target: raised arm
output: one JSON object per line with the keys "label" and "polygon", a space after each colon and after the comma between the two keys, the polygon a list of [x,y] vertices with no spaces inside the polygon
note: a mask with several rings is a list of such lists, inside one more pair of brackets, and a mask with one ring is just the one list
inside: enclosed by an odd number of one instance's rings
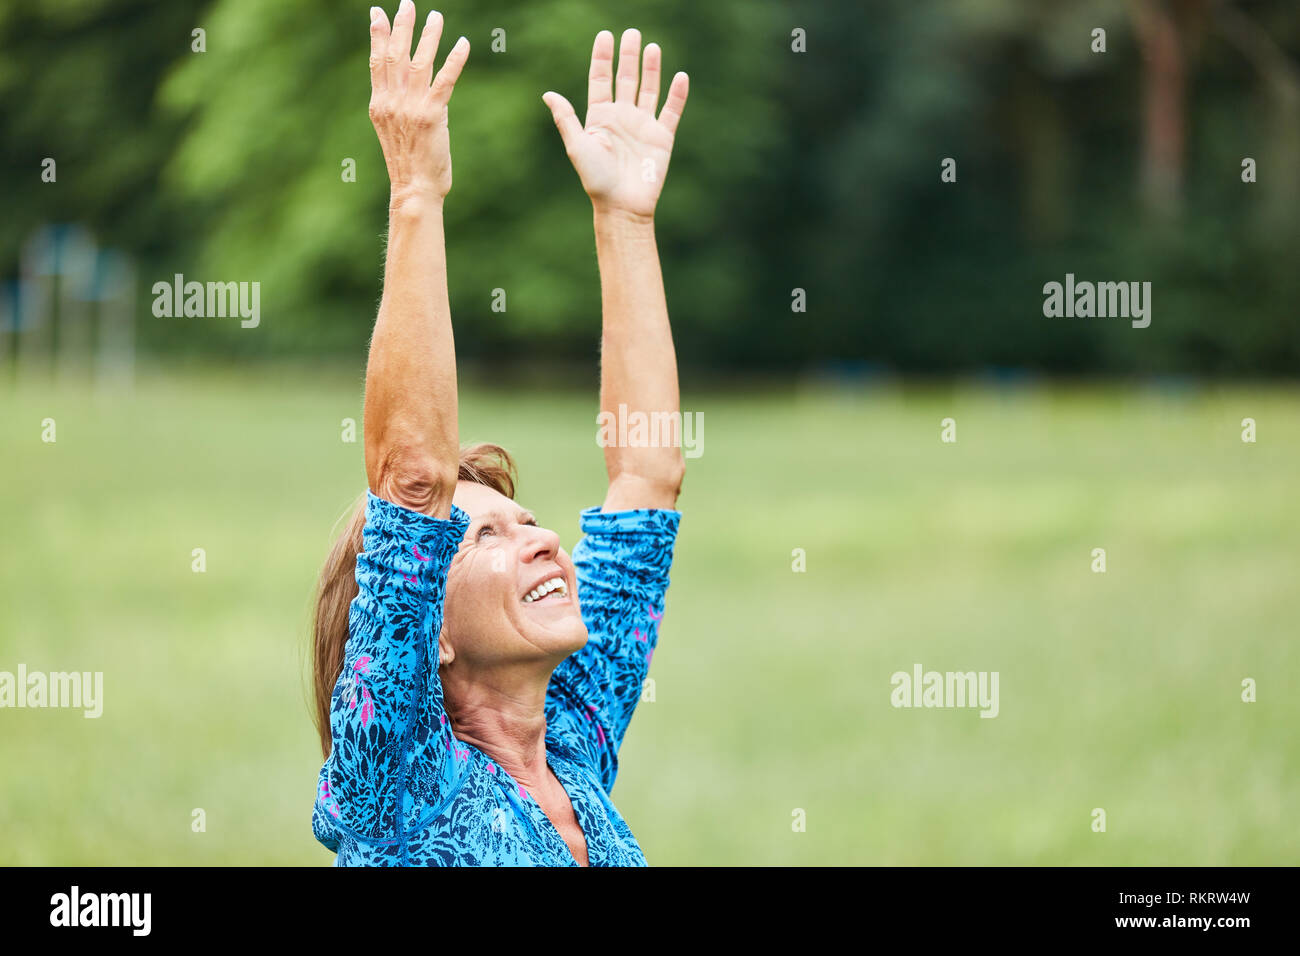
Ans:
{"label": "raised arm", "polygon": [[331,750],[322,771],[312,825],[320,841],[343,854],[342,840],[357,842],[345,859],[406,864],[403,835],[428,808],[438,804],[453,745],[443,709],[435,635],[440,633],[448,569],[470,520],[453,503],[458,457],[456,381],[445,263],[441,204],[451,185],[446,103],[468,54],[468,42],[461,37],[430,86],[433,60],[442,26],[440,14],[430,14],[413,56],[409,55],[416,13],[411,0],[403,0],[391,27],[382,9],[371,8],[371,116],[384,153],[391,185],[390,226],[382,299],[369,354],[365,400],[365,453],[368,485],[362,550],[356,561],[357,594],[350,606],[344,660],[330,704]]}
{"label": "raised arm", "polygon": [[381,498],[441,519],[448,517],[456,482],[458,455],[457,394],[454,347],[448,298],[442,209],[452,181],[448,127],[448,102],[469,51],[469,42],[461,36],[435,77],[432,67],[444,23],[440,12],[429,13],[413,56],[410,52],[416,13],[412,0],[403,0],[390,26],[381,7],[371,8],[370,115],[380,142],[390,181],[389,229],[382,299],[371,342],[366,379],[364,415],[365,460],[369,489]]}
{"label": "raised arm", "polygon": [[643,508],[673,509],[684,475],[684,459],[669,420],[680,417],[677,370],[654,231],[654,213],[667,170],[676,131],[688,93],[688,76],[680,72],[674,76],[663,109],[656,118],[661,76],[661,51],[657,44],[648,44],[640,65],[641,33],[631,28],[621,36],[617,78],[614,74],[614,37],[602,30],[595,39],[589,77],[589,99],[585,125],[579,122],[571,104],[557,92],[544,95],[573,164],[592,202],[602,299],[601,410],[617,420],[639,413],[665,430],[639,447],[622,447],[617,441],[603,443],[609,484],[603,512]]}
{"label": "raised arm", "polygon": [[[655,238],[653,218],[687,91],[687,75],[679,72],[672,81],[663,110],[656,118],[662,56],[656,44],[647,45],[638,87],[639,32],[630,29],[623,34],[615,82],[613,35],[603,30],[595,39],[589,79],[589,106],[584,127],[565,98],[551,91],[544,95],[580,179],[592,201],[603,308],[601,400],[602,420],[641,413],[652,423],[679,414],[677,371]],[[674,508],[685,468],[680,445],[659,434],[656,440],[629,446],[603,441],[609,484],[603,507],[581,513],[582,538],[573,552],[581,609],[590,636],[585,647],[565,660],[554,672],[548,694],[547,723],[581,744],[606,790],[613,788],[618,768],[618,754],[638,702],[657,641],[680,514]]]}

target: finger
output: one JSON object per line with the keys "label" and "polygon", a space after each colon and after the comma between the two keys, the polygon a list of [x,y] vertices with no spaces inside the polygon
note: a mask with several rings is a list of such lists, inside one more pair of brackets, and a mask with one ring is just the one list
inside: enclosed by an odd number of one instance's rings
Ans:
{"label": "finger", "polygon": [[415,15],[415,9],[412,0],[401,0],[398,10],[394,16],[386,54],[388,90],[392,91],[404,89],[409,68],[412,34]]}
{"label": "finger", "polygon": [[416,89],[429,88],[432,73],[432,69],[444,23],[442,15],[436,11],[431,11],[427,18],[411,62],[410,77],[413,84],[417,84]]}
{"label": "finger", "polygon": [[640,31],[633,28],[624,31],[620,44],[618,70],[615,82],[615,102],[635,103],[636,97],[641,39]]}
{"label": "finger", "polygon": [[614,44],[613,34],[609,31],[602,30],[597,35],[594,42],[589,77],[588,111],[594,105],[612,101],[611,87],[613,78],[613,66]]}
{"label": "finger", "polygon": [[549,91],[543,95],[543,100],[550,109],[557,128],[566,147],[566,151],[571,149],[577,142],[577,138],[583,134],[584,130],[573,107],[565,97],[560,94]]}
{"label": "finger", "polygon": [[639,93],[637,102],[638,108],[648,112],[653,116],[657,107],[661,72],[661,51],[659,46],[653,42],[645,46],[642,68],[642,74]]}
{"label": "finger", "polygon": [[674,77],[669,89],[665,103],[659,117],[659,122],[671,133],[675,133],[687,100],[689,83],[687,74],[679,71]]}
{"label": "finger", "polygon": [[387,43],[390,30],[387,17],[381,7],[371,7],[370,38],[370,55],[369,62],[372,87],[372,91],[381,92],[387,88],[386,63],[385,59]]}
{"label": "finger", "polygon": [[470,47],[467,37],[461,36],[448,54],[443,66],[435,77],[432,85],[431,94],[440,101],[445,102],[450,100],[455,85],[468,58]]}

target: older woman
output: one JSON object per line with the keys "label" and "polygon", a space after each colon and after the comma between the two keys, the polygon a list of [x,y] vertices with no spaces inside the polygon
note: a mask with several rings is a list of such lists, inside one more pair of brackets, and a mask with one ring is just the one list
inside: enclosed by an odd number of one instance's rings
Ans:
{"label": "older woman", "polygon": [[[603,449],[610,483],[603,506],[581,512],[582,537],[571,559],[554,534],[514,501],[513,463],[499,446],[459,447],[455,363],[446,283],[442,207],[452,182],[446,108],[470,48],[463,36],[433,75],[443,18],[431,12],[411,55],[415,7],[403,0],[391,24],[379,7],[371,10],[371,115],[386,161],[392,190],[384,288],[368,359],[364,417],[368,492],[323,570],[314,640],[318,715],[325,757],[313,813],[313,832],[345,864],[645,865],[645,857],[610,798],[620,746],[637,703],[656,642],[680,512],[674,510],[685,467],[680,448],[659,440]],[[662,421],[678,414],[676,367],[652,220],[687,92],[687,76],[676,74],[658,116],[661,52],[632,29],[623,33],[615,76],[613,35],[603,30],[594,40],[586,124],[556,92],[543,96],[592,205],[603,302],[601,405],[605,412],[624,407]]]}

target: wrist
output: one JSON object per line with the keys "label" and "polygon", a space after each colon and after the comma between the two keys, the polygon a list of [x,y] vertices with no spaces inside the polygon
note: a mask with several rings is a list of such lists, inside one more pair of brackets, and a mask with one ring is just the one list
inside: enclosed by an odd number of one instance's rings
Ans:
{"label": "wrist", "polygon": [[394,184],[390,189],[389,214],[408,214],[441,213],[443,207],[445,196],[432,185],[416,184]]}
{"label": "wrist", "polygon": [[647,215],[618,208],[605,206],[593,202],[593,221],[597,231],[614,231],[638,234],[653,234],[654,228],[653,213]]}

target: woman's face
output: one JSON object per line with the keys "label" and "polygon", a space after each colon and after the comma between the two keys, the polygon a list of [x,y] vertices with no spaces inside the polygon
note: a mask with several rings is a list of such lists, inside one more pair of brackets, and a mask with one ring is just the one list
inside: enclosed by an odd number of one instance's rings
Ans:
{"label": "woman's face", "polygon": [[568,554],[560,546],[558,534],[537,526],[532,515],[509,498],[482,484],[459,480],[453,500],[472,520],[449,569],[444,610],[444,632],[457,660],[472,670],[524,662],[556,664],[585,645],[588,635],[579,610],[574,567]]}

